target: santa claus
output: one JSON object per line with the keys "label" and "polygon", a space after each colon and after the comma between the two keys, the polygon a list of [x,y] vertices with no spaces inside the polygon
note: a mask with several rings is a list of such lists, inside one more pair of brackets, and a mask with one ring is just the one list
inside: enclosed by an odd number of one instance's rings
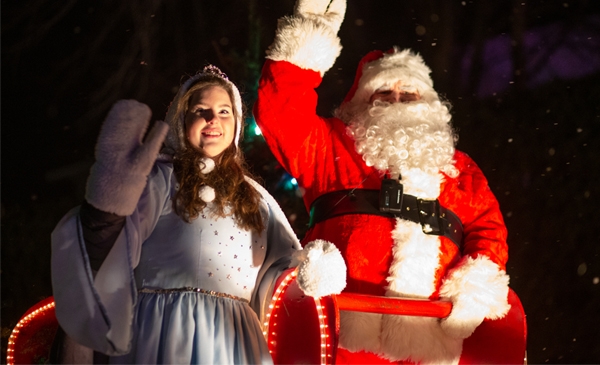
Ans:
{"label": "santa claus", "polygon": [[348,271],[346,292],[394,297],[450,300],[454,304],[451,314],[445,319],[341,311],[339,346],[336,363],[386,363],[457,364],[460,358],[463,342],[485,318],[503,318],[511,307],[507,302],[508,280],[505,270],[507,258],[506,230],[498,204],[482,172],[470,157],[455,149],[456,135],[452,128],[448,106],[434,90],[430,70],[419,55],[407,50],[373,51],[361,59],[353,86],[332,118],[316,115],[317,95],[315,90],[342,50],[337,34],[347,6],[343,0],[299,0],[292,15],[279,20],[275,40],[267,52],[254,113],[266,141],[279,162],[297,179],[304,192],[304,202],[311,215],[310,227],[303,242],[323,239],[335,243],[346,260]]}

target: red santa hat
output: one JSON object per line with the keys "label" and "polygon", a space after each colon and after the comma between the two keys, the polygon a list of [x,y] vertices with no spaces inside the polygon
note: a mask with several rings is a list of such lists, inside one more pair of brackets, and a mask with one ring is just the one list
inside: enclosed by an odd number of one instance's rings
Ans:
{"label": "red santa hat", "polygon": [[400,50],[399,48],[395,47],[385,52],[378,50],[372,51],[363,57],[359,64],[353,85],[342,104],[368,103],[373,93],[379,89],[392,86],[398,81],[402,81],[402,86],[408,90],[418,90],[421,95],[429,91],[433,91],[433,82],[429,75],[431,71],[419,54],[414,53],[409,49]]}

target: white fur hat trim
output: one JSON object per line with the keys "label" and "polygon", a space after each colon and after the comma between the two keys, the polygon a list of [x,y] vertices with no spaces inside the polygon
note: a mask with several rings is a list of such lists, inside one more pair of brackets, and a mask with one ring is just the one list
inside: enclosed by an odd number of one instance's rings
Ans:
{"label": "white fur hat trim", "polygon": [[384,53],[382,58],[366,63],[363,68],[361,77],[351,101],[352,102],[368,102],[369,99],[378,89],[393,86],[397,81],[402,81],[404,87],[411,89],[417,89],[422,95],[426,92],[433,91],[433,82],[430,76],[431,70],[424,62],[421,56],[408,49],[401,50],[395,47],[392,52]]}

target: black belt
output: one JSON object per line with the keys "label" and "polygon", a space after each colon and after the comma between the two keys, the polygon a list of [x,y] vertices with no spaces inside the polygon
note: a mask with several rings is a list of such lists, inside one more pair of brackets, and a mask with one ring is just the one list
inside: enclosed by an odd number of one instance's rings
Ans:
{"label": "black belt", "polygon": [[438,200],[430,200],[420,199],[412,195],[402,194],[402,200],[401,211],[395,213],[379,211],[379,190],[353,189],[351,190],[343,190],[327,193],[318,197],[311,205],[309,227],[313,227],[314,225],[327,219],[346,214],[366,214],[377,215],[392,218],[400,218],[421,224],[424,233],[432,235],[446,236],[460,248],[462,241],[462,224],[459,217],[448,209],[441,206]]}

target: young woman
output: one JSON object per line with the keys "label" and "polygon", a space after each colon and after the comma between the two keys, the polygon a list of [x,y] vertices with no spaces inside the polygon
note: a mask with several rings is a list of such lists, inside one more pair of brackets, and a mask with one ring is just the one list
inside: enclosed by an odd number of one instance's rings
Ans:
{"label": "young woman", "polygon": [[[272,294],[274,282],[282,271],[302,261],[298,241],[278,204],[260,185],[248,177],[238,145],[242,130],[242,105],[239,91],[217,67],[207,66],[203,71],[185,82],[169,108],[165,123],[158,121],[142,142],[150,117],[149,107],[133,100],[119,101],[111,110],[101,130],[96,149],[96,162],[92,168],[86,190],[86,201],[63,218],[53,233],[52,277],[57,319],[67,334],[78,343],[110,356],[110,363],[199,363],[222,364],[245,363],[271,363],[271,359],[259,321]],[[304,287],[306,294],[318,296],[340,292],[345,284],[345,266],[337,248],[327,242],[319,241],[310,247],[326,252],[324,258],[335,279],[309,276]],[[164,139],[161,154],[156,155]],[[309,265],[306,258],[301,265]]]}

